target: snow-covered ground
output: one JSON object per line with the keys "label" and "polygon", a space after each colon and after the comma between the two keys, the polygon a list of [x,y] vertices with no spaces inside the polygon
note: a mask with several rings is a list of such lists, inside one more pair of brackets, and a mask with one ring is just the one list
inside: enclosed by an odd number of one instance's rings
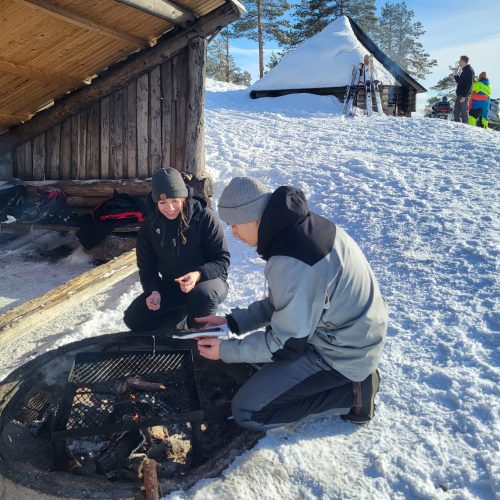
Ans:
{"label": "snow-covered ground", "polygon": [[[206,106],[206,165],[215,182],[215,199],[234,175],[254,175],[274,188],[286,183],[303,188],[313,209],[344,227],[365,251],[390,305],[390,329],[381,368],[382,380],[375,421],[363,428],[332,418],[268,432],[256,447],[238,458],[221,477],[198,482],[190,491],[171,494],[171,499],[198,498],[320,498],[387,499],[401,498],[492,499],[500,491],[499,316],[498,256],[500,134],[441,120],[379,117],[346,119],[338,113],[340,105],[334,98],[311,96],[290,96],[274,99],[249,100],[247,91],[234,89],[223,92],[223,86],[209,83]],[[2,349],[0,378],[35,354],[84,337],[123,330],[122,312],[139,290],[135,275],[35,332]],[[227,229],[231,253],[230,294],[221,312],[261,297],[264,293],[263,264],[252,249],[233,239]],[[29,267],[17,254],[0,251],[1,262],[17,262],[1,285],[1,296],[24,296],[19,287],[13,295],[9,291],[20,278],[30,288]],[[75,269],[89,265],[75,254]],[[57,264],[46,264],[47,273]]]}

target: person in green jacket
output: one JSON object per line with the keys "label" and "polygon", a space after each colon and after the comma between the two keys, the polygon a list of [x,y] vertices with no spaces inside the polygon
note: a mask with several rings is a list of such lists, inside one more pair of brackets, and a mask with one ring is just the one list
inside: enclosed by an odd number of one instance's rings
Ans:
{"label": "person in green jacket", "polygon": [[469,107],[469,124],[480,126],[484,128],[488,128],[488,119],[491,103],[491,86],[486,73],[484,71],[480,73],[478,80],[473,83],[472,92]]}

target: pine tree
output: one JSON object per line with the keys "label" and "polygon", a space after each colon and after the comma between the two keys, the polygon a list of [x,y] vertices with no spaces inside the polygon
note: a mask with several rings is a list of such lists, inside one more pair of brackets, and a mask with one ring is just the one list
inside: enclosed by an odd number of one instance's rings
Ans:
{"label": "pine tree", "polygon": [[297,20],[292,29],[287,32],[283,45],[293,48],[300,44],[307,39],[322,31],[325,27],[338,17],[342,15],[346,15],[352,18],[364,30],[368,33],[375,33],[377,26],[377,22],[375,0],[302,0],[300,4],[295,7],[295,16]]}
{"label": "pine tree", "polygon": [[259,56],[259,69],[260,77],[264,76],[264,40],[275,40],[281,42],[284,36],[284,28],[288,28],[288,21],[283,17],[290,8],[290,4],[285,0],[245,0],[245,6],[248,12],[241,19],[235,22],[231,26],[235,37],[242,37],[249,38],[258,42]]}
{"label": "pine tree", "polygon": [[438,64],[435,59],[431,59],[429,54],[425,51],[419,39],[425,32],[422,23],[418,22],[411,22],[414,16],[414,12],[407,8],[405,1],[401,3],[387,3],[382,7],[379,19],[379,29],[375,38],[380,48],[400,66],[409,73],[417,78],[423,78],[430,73],[432,67]]}
{"label": "pine tree", "polygon": [[266,65],[266,67],[268,71],[272,69],[276,66],[277,66],[284,54],[281,52],[275,53],[273,50]]}
{"label": "pine tree", "polygon": [[231,33],[228,29],[224,29],[208,46],[207,55],[207,66],[206,70],[207,76],[216,79],[216,80],[249,86],[251,83],[251,75],[248,71],[244,71],[236,65],[234,58],[230,53],[230,43]]}

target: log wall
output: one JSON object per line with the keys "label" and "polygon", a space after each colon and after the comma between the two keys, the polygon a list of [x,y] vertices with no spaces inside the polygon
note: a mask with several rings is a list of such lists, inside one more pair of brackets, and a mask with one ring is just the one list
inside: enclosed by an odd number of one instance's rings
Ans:
{"label": "log wall", "polygon": [[199,37],[191,40],[187,47],[169,60],[152,68],[147,72],[92,104],[31,140],[17,147],[13,152],[14,175],[23,180],[70,180],[147,178],[160,168],[170,166],[197,175],[204,174],[204,130],[203,126],[205,54],[206,44],[205,39]]}

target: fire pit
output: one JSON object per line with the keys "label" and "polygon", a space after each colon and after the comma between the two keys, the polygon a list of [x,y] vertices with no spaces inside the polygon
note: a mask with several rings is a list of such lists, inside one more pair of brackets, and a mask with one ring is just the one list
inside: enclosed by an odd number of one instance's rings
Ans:
{"label": "fire pit", "polygon": [[186,489],[201,478],[217,476],[235,457],[254,445],[261,435],[240,429],[230,418],[230,400],[239,387],[256,369],[248,365],[233,365],[208,361],[198,356],[194,341],[172,339],[166,334],[140,335],[127,333],[102,336],[73,343],[38,357],[12,373],[0,386],[0,473],[3,477],[4,497],[10,499],[47,498],[141,498],[140,487],[143,464],[151,459],[159,463],[156,470],[162,495],[176,489]]}

